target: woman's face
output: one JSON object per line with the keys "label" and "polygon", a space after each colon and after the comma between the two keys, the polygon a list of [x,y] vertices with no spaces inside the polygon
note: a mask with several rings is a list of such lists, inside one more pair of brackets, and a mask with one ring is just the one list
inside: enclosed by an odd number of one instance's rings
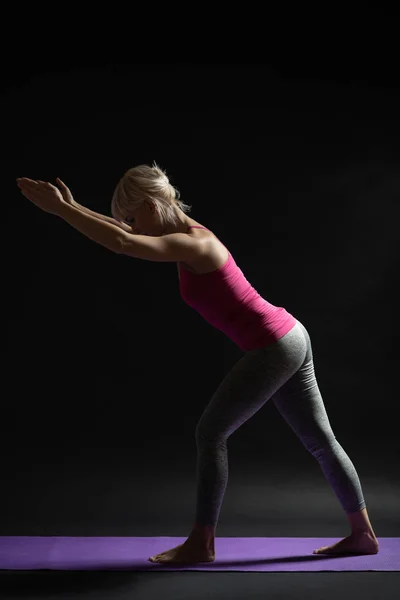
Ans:
{"label": "woman's face", "polygon": [[141,207],[127,214],[125,221],[132,229],[134,234],[140,235],[159,236],[163,234],[163,228],[160,220],[154,207],[148,203],[146,201]]}

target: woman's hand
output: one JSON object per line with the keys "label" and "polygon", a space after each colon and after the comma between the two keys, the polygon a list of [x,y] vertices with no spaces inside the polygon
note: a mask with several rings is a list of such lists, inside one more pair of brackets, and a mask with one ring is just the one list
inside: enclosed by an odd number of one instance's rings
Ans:
{"label": "woman's hand", "polygon": [[17,178],[17,184],[23,195],[38,207],[51,214],[59,215],[62,206],[66,203],[60,190],[48,182],[45,182],[40,180],[36,181],[28,178]]}
{"label": "woman's hand", "polygon": [[56,180],[59,185],[61,189],[61,194],[63,198],[66,203],[71,205],[72,206],[76,206],[77,203],[75,201],[72,194],[67,186],[57,177]]}

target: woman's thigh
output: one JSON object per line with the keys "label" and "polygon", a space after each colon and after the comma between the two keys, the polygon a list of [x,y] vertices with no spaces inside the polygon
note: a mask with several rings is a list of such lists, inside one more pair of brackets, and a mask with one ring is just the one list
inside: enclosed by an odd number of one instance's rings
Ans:
{"label": "woman's thigh", "polygon": [[306,357],[302,365],[274,394],[273,401],[278,410],[288,424],[300,439],[305,447],[312,453],[330,444],[334,438],[335,439],[317,382],[315,373],[311,341],[307,330],[302,326],[307,345]]}
{"label": "woman's thigh", "polygon": [[204,411],[196,427],[196,437],[211,439],[226,439],[245,422],[255,414],[293,375],[301,367],[304,362],[307,351],[307,345],[301,324],[297,323],[294,328],[279,340],[264,348],[249,351],[237,362],[218,387]]}

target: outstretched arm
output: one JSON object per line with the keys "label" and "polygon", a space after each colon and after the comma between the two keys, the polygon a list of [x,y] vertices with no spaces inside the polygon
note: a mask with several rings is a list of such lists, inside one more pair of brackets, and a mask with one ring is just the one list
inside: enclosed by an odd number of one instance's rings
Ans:
{"label": "outstretched arm", "polygon": [[59,208],[57,214],[73,227],[82,233],[87,237],[114,252],[119,253],[122,245],[122,237],[127,234],[122,232],[120,227],[93,216],[82,211],[71,204],[63,203]]}
{"label": "outstretched arm", "polygon": [[85,213],[101,220],[112,224],[119,227],[125,231],[129,233],[133,233],[132,229],[129,225],[120,222],[116,220],[111,217],[106,216],[91,210],[79,204],[74,200],[71,205],[76,208]]}
{"label": "outstretched arm", "polygon": [[91,211],[85,212],[74,206],[75,202],[69,189],[57,177],[57,180],[62,187],[62,192],[57,188],[48,182],[34,180],[25,178],[17,178],[17,184],[24,196],[28,198],[31,202],[46,212],[56,215],[62,218],[76,229],[94,241],[117,253],[121,251],[124,236],[130,235],[118,225],[108,222],[110,220],[115,221],[107,216],[102,220],[103,215],[99,215]]}
{"label": "outstretched arm", "polygon": [[117,226],[129,233],[133,233],[132,229],[129,225],[120,222],[116,220],[111,217],[106,216],[91,210],[77,203],[74,198],[69,188],[61,179],[57,177],[57,182],[61,188],[60,192],[65,202],[70,205],[76,208],[89,215]]}

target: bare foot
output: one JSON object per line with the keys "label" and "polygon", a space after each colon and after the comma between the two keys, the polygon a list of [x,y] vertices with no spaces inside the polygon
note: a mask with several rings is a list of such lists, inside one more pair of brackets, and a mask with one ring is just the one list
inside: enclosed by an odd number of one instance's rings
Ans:
{"label": "bare foot", "polygon": [[379,551],[379,543],[374,534],[367,532],[357,532],[359,533],[354,533],[340,541],[330,546],[325,546],[313,551],[313,554],[329,554],[333,555],[348,554],[377,554]]}
{"label": "bare foot", "polygon": [[203,562],[213,562],[215,559],[215,553],[204,548],[193,546],[185,543],[162,553],[149,558],[149,562],[169,564],[193,564]]}

